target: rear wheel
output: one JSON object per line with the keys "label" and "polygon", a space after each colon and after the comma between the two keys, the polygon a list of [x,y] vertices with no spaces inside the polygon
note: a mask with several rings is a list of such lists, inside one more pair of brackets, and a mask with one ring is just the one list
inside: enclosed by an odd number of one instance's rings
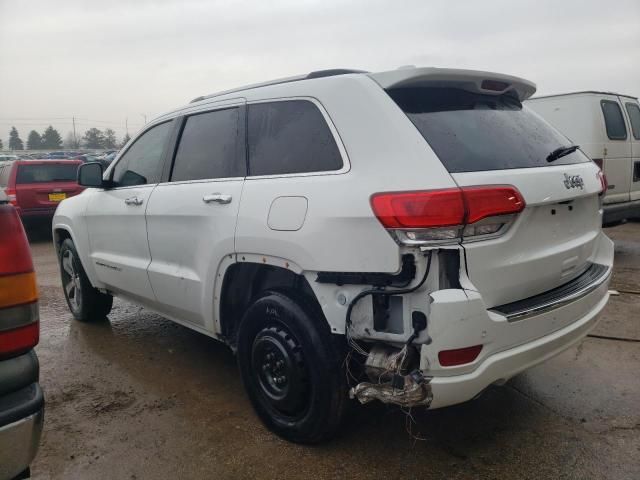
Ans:
{"label": "rear wheel", "polygon": [[71,239],[65,239],[61,245],[59,257],[61,277],[65,298],[72,314],[77,320],[85,322],[95,320],[102,319],[111,311],[113,299],[111,295],[103,294],[92,286],[83,268],[73,242]]}
{"label": "rear wheel", "polygon": [[302,443],[315,443],[328,439],[336,433],[340,425],[347,402],[345,377],[342,371],[342,358],[334,342],[325,319],[311,306],[299,298],[294,300],[293,296],[277,292],[267,292],[250,306],[243,317],[238,334],[238,362],[243,381],[249,397],[258,415],[270,430],[290,441]]}

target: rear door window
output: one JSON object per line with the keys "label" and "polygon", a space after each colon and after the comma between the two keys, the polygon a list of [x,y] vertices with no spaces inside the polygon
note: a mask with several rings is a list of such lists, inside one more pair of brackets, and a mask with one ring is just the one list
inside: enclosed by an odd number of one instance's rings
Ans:
{"label": "rear door window", "polygon": [[587,162],[588,158],[579,150],[550,163],[546,159],[551,152],[560,147],[570,145],[569,141],[528,108],[524,108],[518,99],[510,95],[485,95],[454,88],[432,87],[390,89],[386,91],[413,123],[450,173],[537,167]]}
{"label": "rear door window", "polygon": [[114,168],[112,179],[117,187],[158,183],[160,179],[166,145],[174,122],[170,121],[155,126],[143,133],[131,146],[118,161]]}
{"label": "rear door window", "polygon": [[342,157],[331,131],[318,107],[309,100],[289,100],[252,104],[248,106],[249,175],[274,175],[319,172],[340,170],[343,166]]}
{"label": "rear door window", "polygon": [[52,183],[61,182],[76,182],[78,166],[78,164],[38,164],[28,165],[20,164],[18,168],[16,176],[16,184]]}
{"label": "rear door window", "polygon": [[620,106],[617,101],[605,100],[601,100],[601,107],[603,112],[608,139],[615,140],[625,140],[627,136],[626,126],[624,120]]}
{"label": "rear door window", "polygon": [[625,104],[630,120],[631,126],[634,139],[640,140],[640,108],[638,104],[632,103],[627,103]]}
{"label": "rear door window", "polygon": [[239,108],[229,108],[190,116],[186,119],[174,163],[171,181],[183,181],[201,179],[210,179],[234,177],[243,177],[246,172],[246,159],[239,153],[244,152],[242,145],[244,138],[240,139],[239,122]]}

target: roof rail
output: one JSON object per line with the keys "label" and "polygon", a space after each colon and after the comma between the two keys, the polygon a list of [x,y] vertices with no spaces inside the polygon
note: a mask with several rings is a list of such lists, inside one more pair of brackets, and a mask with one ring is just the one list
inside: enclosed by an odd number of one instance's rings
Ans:
{"label": "roof rail", "polygon": [[311,72],[306,75],[301,75],[273,80],[265,82],[248,85],[207,95],[197,97],[188,103],[193,103],[218,96],[256,88],[292,82],[309,79],[323,78],[332,76],[356,73],[370,73],[364,70],[346,69],[330,69]]}

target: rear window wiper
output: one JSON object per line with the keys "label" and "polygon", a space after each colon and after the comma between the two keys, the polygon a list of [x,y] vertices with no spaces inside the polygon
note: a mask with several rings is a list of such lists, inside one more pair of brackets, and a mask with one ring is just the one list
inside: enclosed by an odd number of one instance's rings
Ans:
{"label": "rear window wiper", "polygon": [[547,162],[552,162],[562,157],[572,153],[576,151],[579,147],[579,145],[568,146],[560,147],[552,151],[546,158]]}

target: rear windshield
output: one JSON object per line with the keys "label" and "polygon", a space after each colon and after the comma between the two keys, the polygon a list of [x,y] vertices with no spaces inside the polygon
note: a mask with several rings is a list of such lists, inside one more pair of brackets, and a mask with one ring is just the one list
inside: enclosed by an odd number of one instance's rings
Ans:
{"label": "rear windshield", "polygon": [[558,147],[570,145],[570,141],[555,130],[530,110],[523,107],[519,100],[509,95],[496,96],[473,93],[453,88],[428,87],[424,88],[398,88],[387,92],[413,123],[450,173],[537,167],[588,162],[588,158],[578,150],[549,163],[545,158]]}
{"label": "rear windshield", "polygon": [[57,182],[76,182],[78,164],[36,164],[34,165],[19,165],[16,177],[16,184],[44,183]]}

